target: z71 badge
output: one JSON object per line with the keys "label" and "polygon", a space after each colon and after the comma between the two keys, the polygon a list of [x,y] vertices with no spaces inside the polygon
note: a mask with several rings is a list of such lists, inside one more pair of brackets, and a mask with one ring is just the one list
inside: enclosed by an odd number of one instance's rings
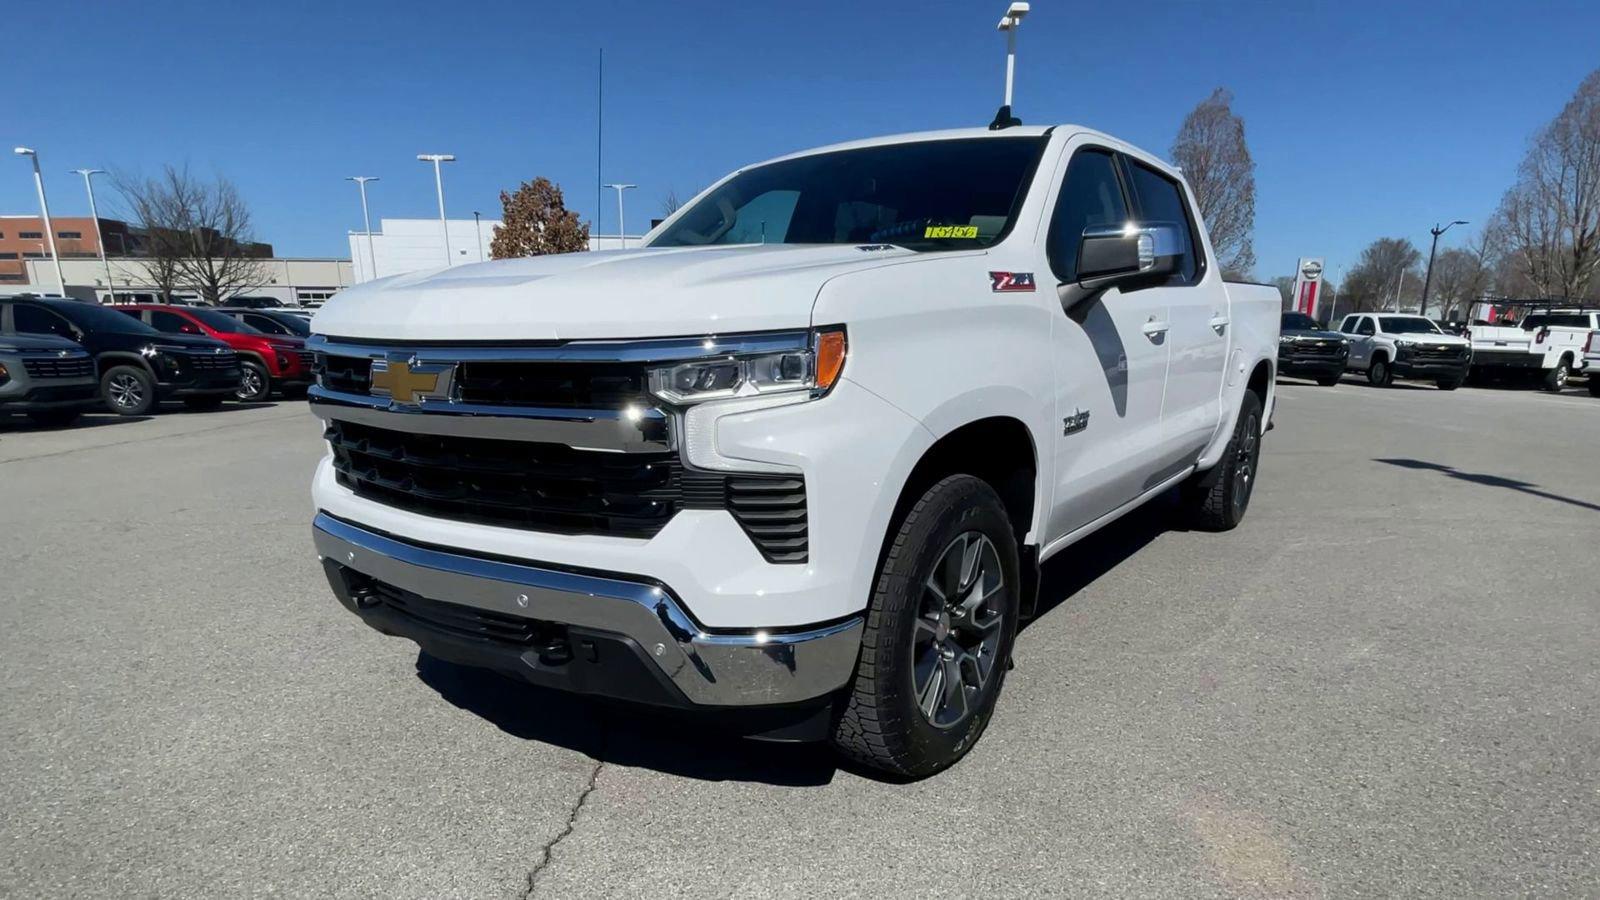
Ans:
{"label": "z71 badge", "polygon": [[1032,272],[999,272],[990,271],[991,287],[993,292],[1033,292],[1035,288],[1035,279]]}

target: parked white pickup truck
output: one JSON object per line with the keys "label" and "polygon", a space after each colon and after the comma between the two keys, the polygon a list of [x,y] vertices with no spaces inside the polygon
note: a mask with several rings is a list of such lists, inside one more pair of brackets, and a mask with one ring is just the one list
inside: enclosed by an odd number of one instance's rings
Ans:
{"label": "parked white pickup truck", "polygon": [[1585,342],[1584,351],[1585,370],[1588,374],[1588,390],[1591,396],[1600,397],[1600,330],[1590,332]]}
{"label": "parked white pickup truck", "polygon": [[1487,374],[1495,371],[1522,370],[1540,373],[1543,386],[1549,391],[1558,392],[1564,389],[1571,374],[1585,370],[1584,347],[1592,330],[1600,329],[1600,310],[1575,308],[1567,309],[1552,308],[1533,311],[1518,324],[1509,326],[1473,325],[1470,330],[1473,352],[1473,366],[1476,373]]}
{"label": "parked white pickup truck", "polygon": [[1273,399],[1280,298],[1273,287],[1225,284],[1182,175],[1152,155],[1089,129],[1063,126],[927,133],[842,144],[737,170],[650,232],[639,249],[500,261],[388,278],[340,291],[312,320],[320,377],[310,396],[331,448],[315,474],[315,545],[339,601],[380,631],[413,639],[430,655],[511,673],[535,684],[697,712],[736,710],[767,738],[832,739],[843,752],[882,769],[922,776],[957,761],[983,733],[1001,689],[1019,622],[1034,610],[1041,561],[1172,487],[1200,526],[1227,530],[1246,514]]}

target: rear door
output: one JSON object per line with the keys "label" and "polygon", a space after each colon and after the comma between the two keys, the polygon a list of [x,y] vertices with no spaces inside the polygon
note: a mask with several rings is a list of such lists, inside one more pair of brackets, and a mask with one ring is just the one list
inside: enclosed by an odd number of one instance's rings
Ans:
{"label": "rear door", "polygon": [[1208,272],[1191,206],[1180,183],[1134,157],[1123,156],[1137,209],[1136,221],[1142,226],[1168,226],[1180,233],[1182,253],[1176,272],[1162,285],[1137,292],[1150,295],[1147,302],[1165,307],[1169,330],[1167,337],[1169,359],[1162,411],[1163,435],[1169,457],[1163,464],[1181,468],[1193,462],[1193,457],[1211,441],[1221,420],[1221,392],[1230,340],[1229,300],[1219,272]]}
{"label": "rear door", "polygon": [[1341,331],[1349,335],[1352,341],[1347,364],[1348,368],[1366,369],[1369,365],[1374,344],[1376,329],[1373,319],[1367,315],[1348,316]]}
{"label": "rear door", "polygon": [[[1064,536],[1139,496],[1161,464],[1161,404],[1166,381],[1168,312],[1160,291],[1148,289],[1123,293],[1114,288],[1057,315],[1051,333],[1056,389],[1055,480],[1046,541]],[[1133,216],[1121,166],[1112,150],[1078,141],[1070,147],[1046,237],[1047,262],[1057,284],[1077,281],[1077,249],[1086,228],[1125,224]]]}

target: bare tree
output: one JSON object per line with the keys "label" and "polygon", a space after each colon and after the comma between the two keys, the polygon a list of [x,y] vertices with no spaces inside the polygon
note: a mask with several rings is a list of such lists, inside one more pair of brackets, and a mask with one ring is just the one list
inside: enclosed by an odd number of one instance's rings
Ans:
{"label": "bare tree", "polygon": [[662,199],[661,205],[663,217],[669,217],[684,205],[684,201],[680,198],[675,189],[669,189]]}
{"label": "bare tree", "polygon": [[114,177],[114,182],[125,203],[128,215],[140,228],[136,250],[147,272],[149,282],[156,290],[162,302],[170,302],[178,283],[178,261],[185,249],[175,222],[177,217],[170,207],[166,195],[155,180],[147,180],[119,171]]}
{"label": "bare tree", "polygon": [[1372,311],[1393,308],[1398,297],[1402,306],[1415,298],[1421,298],[1422,276],[1419,267],[1423,255],[1409,240],[1402,238],[1379,238],[1363,250],[1359,262],[1345,277],[1341,305],[1352,311]]}
{"label": "bare tree", "polygon": [[530,182],[523,182],[514,193],[500,192],[504,212],[501,226],[496,227],[491,243],[491,255],[494,260],[588,250],[589,228],[578,220],[576,213],[566,208],[561,189],[546,178],[540,177]]}
{"label": "bare tree", "polygon": [[1583,299],[1600,274],[1600,69],[1587,76],[1558,116],[1534,137],[1512,187],[1505,193],[1495,219],[1496,229],[1514,266],[1539,295],[1550,298]]}
{"label": "bare tree", "polygon": [[1254,164],[1246,143],[1243,120],[1231,111],[1232,93],[1219,87],[1185,117],[1170,152],[1194,192],[1215,251],[1227,277],[1247,277],[1254,266],[1253,236],[1255,195]]}
{"label": "bare tree", "polygon": [[122,188],[147,233],[153,281],[159,268],[170,268],[172,280],[197,292],[205,303],[214,304],[265,282],[268,271],[260,258],[265,254],[263,246],[254,242],[249,210],[233,183],[221,175],[209,183],[192,175],[187,168],[168,166],[155,178],[124,182]]}

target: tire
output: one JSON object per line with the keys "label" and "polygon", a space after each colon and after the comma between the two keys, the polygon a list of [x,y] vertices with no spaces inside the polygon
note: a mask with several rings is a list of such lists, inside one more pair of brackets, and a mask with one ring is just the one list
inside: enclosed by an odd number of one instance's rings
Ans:
{"label": "tire", "polygon": [[1339,384],[1342,379],[1342,374],[1331,374],[1329,375],[1319,376],[1316,380],[1317,384],[1321,386],[1327,387]]}
{"label": "tire", "polygon": [[1441,379],[1436,382],[1438,389],[1445,391],[1452,391],[1456,390],[1461,386],[1465,379],[1464,377],[1453,379]]}
{"label": "tire", "polygon": [[[834,729],[833,743],[841,753],[866,765],[902,776],[925,777],[957,763],[979,739],[991,718],[1009,663],[1019,617],[1020,579],[1016,540],[1002,500],[986,482],[968,475],[953,475],[927,489],[897,525],[885,554],[870,602],[856,670]],[[959,606],[941,599],[963,591],[974,601]]]}
{"label": "tire", "polygon": [[1191,477],[1181,490],[1182,503],[1193,525],[1204,530],[1225,531],[1236,527],[1243,519],[1253,492],[1260,455],[1262,403],[1253,391],[1246,391],[1232,435],[1220,459],[1210,469]]}
{"label": "tire", "polygon": [[206,395],[184,398],[183,402],[190,410],[213,410],[221,407],[226,398],[222,395]]}
{"label": "tire", "polygon": [[122,416],[141,416],[152,412],[157,404],[154,380],[148,371],[138,366],[118,365],[106,370],[101,379],[101,397],[110,411]]}
{"label": "tire", "polygon": [[70,425],[80,417],[82,410],[75,408],[68,409],[50,409],[31,412],[26,415],[35,423],[44,426],[60,427]]}
{"label": "tire", "polygon": [[240,385],[234,395],[239,402],[259,402],[267,400],[271,391],[271,382],[267,370],[259,363],[245,359],[241,364],[241,376]]}
{"label": "tire", "polygon": [[1564,358],[1558,362],[1557,366],[1545,373],[1542,383],[1543,389],[1548,392],[1559,393],[1565,389],[1570,378],[1570,363]]}
{"label": "tire", "polygon": [[1374,386],[1387,387],[1393,383],[1393,373],[1387,358],[1379,356],[1372,360],[1367,371],[1368,382]]}

